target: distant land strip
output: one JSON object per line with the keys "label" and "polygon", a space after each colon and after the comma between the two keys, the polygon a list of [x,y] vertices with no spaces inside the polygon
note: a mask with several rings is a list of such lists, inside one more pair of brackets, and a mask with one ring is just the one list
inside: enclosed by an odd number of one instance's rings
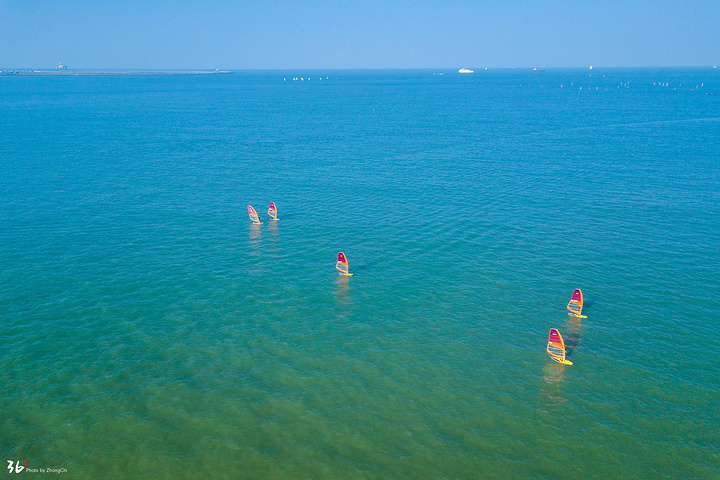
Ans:
{"label": "distant land strip", "polygon": [[193,71],[85,71],[81,70],[75,71],[65,70],[61,71],[39,70],[16,70],[9,69],[5,70],[0,70],[0,75],[47,76],[124,76],[147,75],[195,75],[218,74],[228,74],[233,72],[226,70],[211,70],[205,71],[201,70]]}

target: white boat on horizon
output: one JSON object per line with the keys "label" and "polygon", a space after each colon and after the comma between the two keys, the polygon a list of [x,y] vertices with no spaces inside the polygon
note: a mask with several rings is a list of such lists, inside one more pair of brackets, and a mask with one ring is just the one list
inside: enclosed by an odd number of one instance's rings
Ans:
{"label": "white boat on horizon", "polygon": [[465,68],[460,68],[458,72],[462,74],[467,74],[474,73],[474,70],[469,69]]}

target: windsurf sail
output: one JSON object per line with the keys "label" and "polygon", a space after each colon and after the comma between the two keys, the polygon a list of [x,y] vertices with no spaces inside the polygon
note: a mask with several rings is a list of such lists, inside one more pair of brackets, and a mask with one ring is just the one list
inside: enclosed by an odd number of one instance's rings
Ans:
{"label": "windsurf sail", "polygon": [[565,357],[566,355],[566,351],[564,341],[558,330],[554,328],[552,328],[549,333],[547,348],[547,352],[551,357],[554,360],[559,363],[566,363]]}
{"label": "windsurf sail", "polygon": [[261,224],[263,223],[259,221],[259,219],[258,215],[254,208],[250,205],[247,206],[248,209],[248,213],[251,220],[256,224]]}
{"label": "windsurf sail", "polygon": [[582,293],[580,289],[575,289],[569,302],[567,306],[570,315],[581,316],[582,311],[583,307],[583,297]]}
{"label": "windsurf sail", "polygon": [[268,215],[274,220],[278,220],[277,215],[277,209],[275,204],[273,203],[275,202],[270,202],[269,208],[268,211]]}
{"label": "windsurf sail", "polygon": [[337,259],[336,268],[340,273],[340,275],[351,276],[353,275],[349,273],[349,265],[345,255],[343,252],[339,252]]}

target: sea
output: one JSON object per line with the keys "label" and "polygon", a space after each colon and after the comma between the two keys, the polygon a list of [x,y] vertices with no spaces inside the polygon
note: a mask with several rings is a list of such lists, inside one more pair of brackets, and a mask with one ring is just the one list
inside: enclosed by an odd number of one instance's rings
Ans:
{"label": "sea", "polygon": [[[209,75],[0,75],[0,470],[77,479],[715,479],[720,478],[720,72],[715,68],[596,69],[491,69],[463,75],[455,69],[243,71]],[[571,366],[555,363],[545,351],[551,327],[563,334]],[[570,317],[565,307],[575,288],[583,289],[585,319]],[[339,276],[334,264],[343,251],[353,277]],[[261,226],[249,221],[247,204],[259,211]],[[277,222],[266,215],[270,201],[278,206]]]}

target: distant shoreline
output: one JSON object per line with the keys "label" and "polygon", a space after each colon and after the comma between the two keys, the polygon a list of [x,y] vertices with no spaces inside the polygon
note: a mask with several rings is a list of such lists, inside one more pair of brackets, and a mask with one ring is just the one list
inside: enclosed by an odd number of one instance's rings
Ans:
{"label": "distant shoreline", "polygon": [[67,71],[69,70],[59,71],[27,70],[0,70],[0,76],[15,76],[19,75],[24,76],[126,76],[149,75],[196,75],[219,74],[229,74],[233,72],[228,70],[196,71],[81,71]]}

